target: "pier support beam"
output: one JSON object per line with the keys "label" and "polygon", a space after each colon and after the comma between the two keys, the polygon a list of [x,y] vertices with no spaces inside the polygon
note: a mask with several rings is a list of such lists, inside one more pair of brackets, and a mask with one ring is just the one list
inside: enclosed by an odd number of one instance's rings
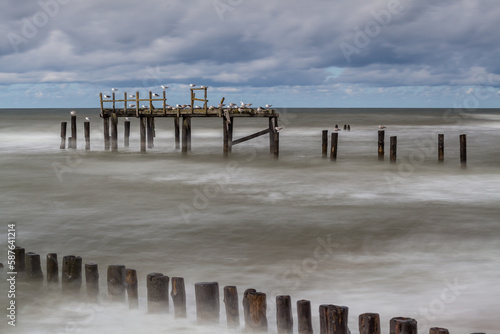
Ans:
{"label": "pier support beam", "polygon": [[180,130],[179,121],[179,117],[175,117],[174,119],[175,143],[175,149],[179,149],[180,147]]}
{"label": "pier support beam", "polygon": [[116,113],[113,113],[111,119],[111,148],[113,152],[116,152],[118,149],[118,118]]}
{"label": "pier support beam", "polygon": [[71,118],[71,147],[72,149],[76,149],[77,147],[77,130],[76,119],[76,115],[72,115]]}
{"label": "pier support beam", "polygon": [[103,128],[104,142],[104,146],[105,150],[110,150],[110,144],[109,125],[109,116],[104,115],[103,118]]}
{"label": "pier support beam", "polygon": [[275,116],[271,116],[273,117],[269,117],[269,122],[270,144],[270,154],[274,155],[274,159],[279,157],[279,133],[277,129],[278,125],[277,117]]}
{"label": "pier support beam", "polygon": [[335,132],[331,134],[331,150],[330,159],[331,161],[335,161],[337,160],[338,144],[338,132]]}
{"label": "pier support beam", "polygon": [[438,134],[438,162],[443,162],[444,160],[444,134]]}
{"label": "pier support beam", "polygon": [[140,116],[139,118],[140,122],[139,121],[140,125],[140,151],[142,152],[146,152],[146,120],[144,116]]}
{"label": "pier support beam", "polygon": [[147,126],[146,124],[147,130],[147,145],[148,149],[150,149],[154,147],[154,139],[155,133],[154,135],[155,130],[154,121],[154,117],[147,117]]}
{"label": "pier support beam", "polygon": [[124,147],[129,147],[130,129],[130,120],[129,122],[128,120],[124,122]]}
{"label": "pier support beam", "polygon": [[182,116],[182,152],[184,155],[188,153],[187,152],[191,150],[191,117],[189,116]]}
{"label": "pier support beam", "polygon": [[235,118],[231,117],[228,119],[225,117],[223,117],[223,153],[224,157],[228,157],[229,153],[231,153],[232,149],[232,145],[233,123],[234,119]]}
{"label": "pier support beam", "polygon": [[328,130],[323,130],[322,133],[322,156],[325,160],[327,158],[328,144]]}
{"label": "pier support beam", "polygon": [[85,150],[90,150],[90,123],[91,122],[88,121],[84,122],[84,129],[85,145]]}

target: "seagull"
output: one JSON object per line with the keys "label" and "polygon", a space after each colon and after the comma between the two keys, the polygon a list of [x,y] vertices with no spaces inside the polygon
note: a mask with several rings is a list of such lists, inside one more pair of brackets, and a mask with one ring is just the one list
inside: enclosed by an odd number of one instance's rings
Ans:
{"label": "seagull", "polygon": [[190,84],[190,87],[195,87],[197,85],[194,84]]}
{"label": "seagull", "polygon": [[143,108],[148,108],[148,106],[144,105],[140,106]]}
{"label": "seagull", "polygon": [[282,127],[275,127],[275,130],[278,132],[282,130],[284,128]]}
{"label": "seagull", "polygon": [[131,95],[133,94],[129,95],[130,98],[134,98],[135,96],[136,95]]}
{"label": "seagull", "polygon": [[76,116],[76,111],[70,111],[70,113],[72,116]]}
{"label": "seagull", "polygon": [[258,112],[261,112],[263,110],[262,107],[259,106],[257,109]]}
{"label": "seagull", "polygon": [[108,95],[103,95],[104,98],[109,98],[112,96]]}
{"label": "seagull", "polygon": [[161,85],[161,88],[164,89],[164,90],[169,88],[169,87],[165,85]]}
{"label": "seagull", "polygon": [[218,109],[219,108],[221,109],[226,105],[222,103],[218,105]]}
{"label": "seagull", "polygon": [[216,108],[212,105],[210,106],[209,107],[210,110],[212,110]]}
{"label": "seagull", "polygon": [[152,93],[152,96],[157,97],[160,95],[156,93]]}
{"label": "seagull", "polygon": [[130,109],[131,108],[134,108],[136,106],[133,104],[129,104]]}
{"label": "seagull", "polygon": [[272,106],[273,105],[266,104],[266,106],[265,104],[266,108],[271,108]]}
{"label": "seagull", "polygon": [[85,117],[86,120],[89,121],[92,119],[89,117]]}
{"label": "seagull", "polygon": [[200,88],[205,89],[209,87],[205,86],[202,86],[204,85],[200,86]]}
{"label": "seagull", "polygon": [[241,106],[239,109],[238,107],[238,110],[241,114],[244,110]]}
{"label": "seagull", "polygon": [[119,89],[114,88],[110,89],[114,92],[115,92]]}
{"label": "seagull", "polygon": [[125,120],[128,121],[131,119],[129,117],[125,117]]}
{"label": "seagull", "polygon": [[382,125],[379,125],[379,129],[385,129],[386,127]]}

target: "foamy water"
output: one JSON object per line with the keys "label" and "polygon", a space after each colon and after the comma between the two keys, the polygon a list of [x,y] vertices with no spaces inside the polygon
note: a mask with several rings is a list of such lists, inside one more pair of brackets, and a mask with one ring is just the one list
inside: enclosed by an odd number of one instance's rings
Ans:
{"label": "foamy water", "polygon": [[[282,110],[280,122],[285,128],[280,134],[280,160],[269,158],[268,136],[235,146],[230,159],[222,159],[221,120],[193,120],[192,152],[185,158],[174,147],[172,120],[158,120],[154,150],[139,154],[138,121],[132,119],[131,148],[123,149],[120,128],[120,152],[103,152],[102,127],[97,110],[80,110],[78,151],[59,151],[59,122],[69,120],[68,111],[0,111],[0,200],[5,232],[10,221],[17,224],[17,244],[41,255],[44,270],[46,253],[82,256],[84,263],[99,263],[101,278],[101,299],[98,305],[87,304],[84,299],[76,300],[19,281],[18,316],[15,330],[2,320],[0,332],[37,333],[128,333],[162,331],[170,333],[226,333],[224,305],[221,299],[221,325],[212,327],[195,325],[194,284],[201,281],[218,281],[220,286],[237,285],[240,297],[247,287],[267,293],[269,330],[276,333],[274,297],[280,294],[291,294],[294,310],[297,299],[311,299],[314,329],[319,330],[318,306],[325,303],[349,306],[350,331],[357,332],[357,316],[366,312],[380,313],[383,332],[388,332],[389,319],[398,316],[416,317],[421,334],[434,326],[449,328],[452,333],[500,333],[495,316],[500,308],[499,267],[500,249],[500,194],[499,115],[492,110],[478,111],[468,117],[448,119],[442,110],[367,111],[363,110],[308,111]],[[174,320],[172,315],[147,315],[145,277],[152,271],[186,278],[188,320]],[[106,303],[106,267],[111,264],[123,264],[138,271],[140,310],[129,311],[127,306]],[[351,132],[339,132],[338,162],[321,159],[321,130],[351,124]],[[236,120],[234,139],[267,128],[267,120]],[[386,124],[386,161],[377,161],[377,125]],[[458,135],[466,132],[468,143],[468,168],[460,169]],[[82,117],[91,116],[92,151],[84,152]],[[398,136],[398,165],[388,163],[389,136]],[[437,133],[445,133],[445,163],[437,163]],[[6,280],[0,284],[2,300],[6,300]],[[7,243],[3,237],[0,246],[6,255]]]}

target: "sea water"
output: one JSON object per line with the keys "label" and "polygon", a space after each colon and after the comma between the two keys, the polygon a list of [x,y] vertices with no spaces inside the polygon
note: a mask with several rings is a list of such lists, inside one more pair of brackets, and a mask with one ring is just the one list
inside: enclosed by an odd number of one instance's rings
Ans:
{"label": "sea water", "polygon": [[[296,328],[296,300],[311,300],[314,329],[319,331],[318,308],[322,303],[349,306],[349,327],[354,334],[358,331],[357,317],[364,312],[380,313],[382,332],[388,333],[390,318],[401,316],[416,318],[421,334],[436,326],[448,328],[452,333],[500,333],[497,317],[500,310],[500,114],[499,110],[393,109],[280,109],[280,156],[277,161],[269,155],[269,135],[236,145],[228,160],[222,157],[222,122],[220,118],[192,120],[192,151],[185,157],[174,146],[173,119],[156,119],[155,148],[140,154],[138,119],[133,118],[129,149],[123,147],[123,118],[119,125],[119,152],[104,151],[102,123],[97,109],[78,109],[78,150],[60,150],[60,121],[69,121],[69,109],[0,110],[0,204],[2,220],[1,261],[7,265],[7,224],[15,224],[17,245],[41,255],[44,274],[46,253],[57,253],[60,261],[64,255],[80,255],[85,263],[98,263],[100,271],[100,302],[95,304],[86,303],[84,278],[81,299],[62,295],[58,289],[32,286],[18,276],[16,288],[16,328],[8,325],[7,267],[0,271],[1,333],[125,333],[150,332],[185,333],[221,333],[226,331],[224,304],[221,298],[221,325],[197,326],[193,284],[204,281],[217,281],[220,287],[237,285],[240,300],[245,289],[254,288],[267,294],[269,332],[275,332],[275,296],[291,295]],[[153,271],[172,277],[185,277],[189,318],[174,321],[172,313],[165,315],[147,315],[145,277]],[[122,264],[137,271],[139,279],[139,310],[129,310],[128,306],[107,302],[106,267],[112,264]],[[321,130],[332,130],[335,125],[349,124],[352,131],[340,131],[337,162],[321,157]],[[266,118],[234,118],[234,140],[268,127]],[[385,161],[377,160],[377,134],[381,123],[386,127]],[[84,151],[83,117],[91,117],[91,151]],[[459,134],[467,134],[467,168],[460,168]],[[389,163],[389,136],[398,136],[398,163]],[[445,135],[445,161],[438,164],[437,134]]]}

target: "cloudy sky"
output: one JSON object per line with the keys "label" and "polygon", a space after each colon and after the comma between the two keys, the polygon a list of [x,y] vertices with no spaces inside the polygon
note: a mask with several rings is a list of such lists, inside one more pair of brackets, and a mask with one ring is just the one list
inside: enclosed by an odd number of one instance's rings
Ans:
{"label": "cloudy sky", "polygon": [[98,92],[109,93],[111,87],[130,92],[161,91],[160,84],[169,84],[168,96],[170,104],[189,103],[189,83],[209,85],[209,98],[214,105],[223,95],[229,101],[290,107],[441,107],[469,108],[500,106],[500,34],[498,28],[500,3],[495,0],[213,0],[2,0],[0,7],[0,94],[3,107],[99,107]]}

